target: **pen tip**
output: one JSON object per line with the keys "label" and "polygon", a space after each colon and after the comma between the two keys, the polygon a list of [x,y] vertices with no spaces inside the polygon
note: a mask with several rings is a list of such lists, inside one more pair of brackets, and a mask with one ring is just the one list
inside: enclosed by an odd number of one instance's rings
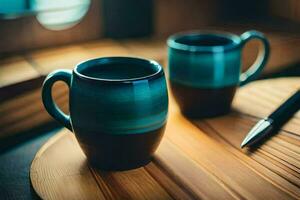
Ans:
{"label": "pen tip", "polygon": [[240,146],[242,148],[243,148],[249,145],[249,144],[251,140],[251,138],[247,137],[242,141],[242,142]]}
{"label": "pen tip", "polygon": [[246,145],[244,141],[243,141],[241,145],[239,146],[242,148],[244,148]]}
{"label": "pen tip", "polygon": [[249,146],[255,143],[266,135],[271,131],[272,131],[272,120],[270,119],[263,119],[259,121],[250,131],[242,142],[241,144],[241,148],[246,147],[244,146]]}

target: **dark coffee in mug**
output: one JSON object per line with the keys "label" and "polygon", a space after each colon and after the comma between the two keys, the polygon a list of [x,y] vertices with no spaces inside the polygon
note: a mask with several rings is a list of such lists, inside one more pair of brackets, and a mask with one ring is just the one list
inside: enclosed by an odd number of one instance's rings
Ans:
{"label": "dark coffee in mug", "polygon": [[[90,67],[83,70],[82,73],[84,75],[90,77],[104,79],[133,79],[137,77],[143,77],[153,73],[155,73],[155,69],[150,68],[146,66],[135,64],[128,65],[124,64],[122,65],[114,63],[106,63],[106,64],[91,66]],[[131,69],[135,68],[134,69],[136,70],[129,70]]]}
{"label": "dark coffee in mug", "polygon": [[[168,96],[164,73],[162,68],[157,62],[137,58],[123,57],[109,57],[91,60],[78,64],[72,72],[68,70],[58,70],[48,75],[43,85],[42,95],[44,105],[48,112],[57,120],[70,130],[75,133],[77,140],[92,166],[107,170],[121,170],[130,169],[142,166],[148,163],[159,144],[163,135],[167,118],[168,106]],[[70,88],[69,104],[70,110],[70,116],[63,113],[55,105],[51,96],[51,87],[57,80],[62,80],[68,84]]]}
{"label": "dark coffee in mug", "polygon": [[[216,32],[200,32],[182,33],[171,36],[168,40],[168,58],[169,78],[173,95],[180,107],[182,113],[187,116],[192,118],[211,117],[228,113],[236,90],[238,86],[246,84],[253,80],[255,80],[265,65],[269,54],[269,43],[262,33],[255,31],[249,31],[239,36],[230,33]],[[241,73],[241,55],[244,44],[249,40],[256,38],[263,42],[264,48],[261,50],[257,60],[246,72]]]}

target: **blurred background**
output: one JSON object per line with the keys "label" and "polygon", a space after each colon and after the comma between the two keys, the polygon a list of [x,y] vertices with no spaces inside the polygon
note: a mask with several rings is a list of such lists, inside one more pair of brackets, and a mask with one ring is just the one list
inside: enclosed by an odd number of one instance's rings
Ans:
{"label": "blurred background", "polygon": [[0,34],[1,36],[0,53],[9,53],[47,47],[93,40],[106,37],[119,38],[150,37],[165,37],[175,32],[192,29],[204,29],[214,26],[230,30],[234,27],[240,28],[242,30],[253,28],[269,31],[275,31],[292,34],[293,33],[297,34],[299,30],[300,16],[300,2],[296,0],[255,0],[249,1],[227,0],[209,0],[211,1],[200,0],[94,0],[0,0]]}
{"label": "blurred background", "polygon": [[[33,194],[29,185],[28,172],[31,160],[40,146],[61,127],[46,112],[41,102],[40,89],[45,76],[54,69],[65,68],[72,69],[77,63],[87,59],[105,56],[135,56],[148,58],[156,60],[166,67],[167,61],[166,40],[168,36],[179,31],[194,30],[216,30],[227,31],[240,34],[250,29],[256,29],[266,34],[271,44],[271,53],[269,61],[260,79],[287,76],[300,76],[300,0],[250,0],[246,1],[234,0],[89,0],[0,0],[0,169],[0,200],[2,195],[16,199],[31,198]],[[56,83],[53,89],[53,95],[57,104],[68,114],[68,89],[63,83]],[[255,58],[260,44],[256,41],[251,41],[243,51],[243,70],[251,65]]]}

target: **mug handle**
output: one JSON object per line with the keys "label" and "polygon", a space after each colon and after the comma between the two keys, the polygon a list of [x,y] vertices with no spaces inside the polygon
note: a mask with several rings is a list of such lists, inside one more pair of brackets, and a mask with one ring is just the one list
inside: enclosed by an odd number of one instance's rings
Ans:
{"label": "mug handle", "polygon": [[71,78],[72,74],[71,70],[56,70],[49,74],[46,78],[43,84],[42,89],[42,99],[44,106],[49,114],[60,123],[71,131],[72,131],[72,127],[69,114],[67,115],[61,111],[53,100],[51,91],[52,89],[53,84],[57,81],[62,81],[66,83],[70,89]]}
{"label": "mug handle", "polygon": [[245,85],[254,80],[257,78],[265,66],[267,62],[270,52],[270,47],[269,42],[263,33],[253,30],[244,33],[240,36],[242,43],[243,47],[249,40],[253,39],[257,39],[261,41],[263,45],[263,46],[259,51],[258,57],[257,58],[253,65],[245,72],[240,75],[240,86],[241,86]]}

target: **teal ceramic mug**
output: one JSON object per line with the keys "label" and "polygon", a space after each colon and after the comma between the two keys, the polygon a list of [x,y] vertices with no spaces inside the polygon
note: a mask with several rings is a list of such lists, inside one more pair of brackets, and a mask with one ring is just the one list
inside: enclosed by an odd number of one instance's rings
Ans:
{"label": "teal ceramic mug", "polygon": [[[228,113],[237,87],[244,85],[256,79],[266,64],[269,54],[269,42],[263,34],[257,31],[248,31],[239,36],[234,34],[222,32],[198,32],[182,33],[176,34],[170,37],[167,42],[168,46],[168,58],[169,78],[172,92],[183,114],[189,117],[196,118],[217,116]],[[241,73],[241,60],[242,50],[245,44],[252,39],[259,39],[263,44],[256,61],[246,72]]]}
{"label": "teal ceramic mug", "polygon": [[[44,82],[42,90],[42,97],[45,108],[53,118],[57,120],[74,133],[81,147],[91,164],[101,169],[112,170],[122,170],[134,168],[144,165],[150,161],[152,155],[158,146],[163,135],[164,130],[167,118],[168,106],[168,96],[165,78],[162,67],[156,62],[137,58],[123,57],[104,57],[83,62],[77,65],[73,71],[67,70],[57,70],[48,75]],[[70,92],[69,97],[69,101],[70,115],[66,115],[57,107],[52,98],[51,93],[51,88],[56,81],[64,81],[69,87]]]}

